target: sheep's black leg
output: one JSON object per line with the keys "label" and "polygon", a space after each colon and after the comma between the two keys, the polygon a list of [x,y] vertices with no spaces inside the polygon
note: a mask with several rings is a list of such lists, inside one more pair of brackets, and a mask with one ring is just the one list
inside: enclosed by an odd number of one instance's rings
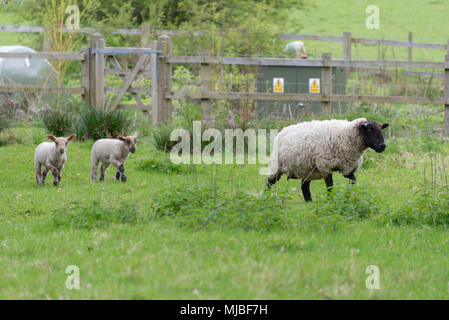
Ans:
{"label": "sheep's black leg", "polygon": [[302,180],[301,184],[301,188],[304,198],[306,202],[312,201],[312,199],[310,189],[310,181],[306,180]]}
{"label": "sheep's black leg", "polygon": [[343,177],[350,179],[352,181],[349,183],[354,184],[356,183],[356,178],[354,170],[353,172],[352,172],[349,174]]}
{"label": "sheep's black leg", "polygon": [[120,180],[120,176],[121,176],[120,172],[117,168],[116,175],[116,181],[119,181]]}
{"label": "sheep's black leg", "polygon": [[333,187],[333,179],[332,174],[329,174],[329,175],[325,177],[325,181],[327,189],[327,192],[330,193],[332,191]]}
{"label": "sheep's black leg", "polygon": [[270,190],[272,185],[273,185],[281,178],[282,174],[280,173],[275,173],[277,174],[268,177],[267,184],[267,186]]}

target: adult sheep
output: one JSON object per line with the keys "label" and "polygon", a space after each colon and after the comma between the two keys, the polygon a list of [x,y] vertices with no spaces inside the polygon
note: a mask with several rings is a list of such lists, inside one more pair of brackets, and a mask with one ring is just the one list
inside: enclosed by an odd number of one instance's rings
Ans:
{"label": "adult sheep", "polygon": [[267,185],[269,188],[279,180],[283,174],[287,174],[287,179],[302,179],[301,188],[305,201],[311,201],[310,184],[311,180],[324,179],[328,190],[332,189],[333,184],[332,173],[338,171],[354,183],[356,182],[355,172],[361,167],[363,155],[367,148],[371,148],[379,153],[384,151],[386,147],[382,131],[389,124],[380,124],[374,121],[367,121],[364,117],[352,121],[342,120],[331,120],[304,122],[286,127],[275,137],[273,149],[269,162],[269,172]]}

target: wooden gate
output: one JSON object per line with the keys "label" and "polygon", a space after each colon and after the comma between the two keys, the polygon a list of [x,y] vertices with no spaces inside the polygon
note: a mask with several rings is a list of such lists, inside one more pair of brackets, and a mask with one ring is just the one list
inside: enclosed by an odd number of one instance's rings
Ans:
{"label": "wooden gate", "polygon": [[[113,110],[117,108],[141,110],[147,117],[152,116],[153,124],[159,124],[171,120],[171,100],[167,98],[171,91],[171,65],[167,62],[171,52],[171,38],[167,36],[160,36],[157,41],[152,41],[150,48],[116,47],[106,47],[103,35],[95,32],[91,38],[91,46],[82,48],[86,58],[83,63],[83,87],[85,88],[84,99],[92,105]],[[120,77],[123,86],[106,86],[106,74],[116,75]],[[126,104],[122,103],[123,98],[126,93],[130,93],[136,104]],[[137,79],[144,80],[151,80],[151,86],[145,81],[148,85],[136,86]],[[120,63],[118,55],[126,55],[132,58]],[[107,92],[117,93],[113,99],[107,99]],[[151,97],[151,104],[145,104],[143,100]],[[145,98],[141,100],[141,94],[145,93]],[[135,61],[131,68],[129,61]]]}
{"label": "wooden gate", "polygon": [[[147,98],[152,96],[152,88],[148,87],[134,87],[132,83],[136,80],[146,80],[151,79],[152,86],[156,85],[158,55],[162,52],[159,50],[140,48],[112,48],[94,49],[92,54],[100,54],[104,55],[105,61],[105,66],[104,73],[119,75],[123,83],[123,87],[111,86],[105,86],[105,93],[110,92],[114,92],[118,94],[112,101],[105,101],[107,109],[113,109],[119,108],[141,110],[148,118],[151,105],[145,105],[141,98],[139,97],[139,93],[145,93]],[[132,68],[123,68],[116,55],[137,55],[137,61]],[[120,104],[126,92],[129,92],[137,104]]]}

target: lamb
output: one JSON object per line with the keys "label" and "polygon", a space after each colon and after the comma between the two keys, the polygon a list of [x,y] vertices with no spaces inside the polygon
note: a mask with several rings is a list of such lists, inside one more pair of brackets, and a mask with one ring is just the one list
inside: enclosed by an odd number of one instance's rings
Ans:
{"label": "lamb", "polygon": [[324,178],[328,191],[332,190],[333,184],[332,173],[338,171],[352,183],[356,182],[355,174],[362,164],[363,155],[367,148],[371,148],[379,153],[385,150],[386,146],[381,129],[387,128],[389,124],[380,124],[374,121],[367,121],[364,117],[352,121],[342,120],[331,120],[304,122],[286,127],[275,137],[272,153],[269,162],[269,172],[267,184],[268,189],[279,180],[283,174],[287,174],[287,179],[302,179],[301,188],[305,201],[311,201],[310,184],[311,180],[316,180]]}
{"label": "lamb", "polygon": [[98,165],[101,160],[102,164],[100,170],[100,181],[104,181],[106,172],[110,164],[114,165],[117,169],[116,176],[116,181],[126,182],[127,180],[125,173],[124,164],[128,157],[130,152],[135,154],[138,133],[133,134],[135,135],[125,137],[119,136],[118,139],[101,139],[95,142],[92,148],[91,154],[92,168],[91,177],[93,182],[97,182]]}
{"label": "lamb", "polygon": [[[73,134],[67,138],[61,137],[57,138],[50,134],[47,136],[52,142],[44,142],[38,145],[35,151],[35,158],[36,180],[37,184],[43,186],[47,175],[51,170],[53,177],[53,185],[56,186],[60,183],[62,176],[62,171],[67,160],[66,150],[68,145],[77,135]],[[41,172],[41,166],[45,166],[43,172]]]}
{"label": "lamb", "polygon": [[306,52],[304,43],[301,41],[295,41],[286,45],[286,46],[283,51],[285,53],[291,50],[294,50],[299,58],[300,57],[306,58]]}

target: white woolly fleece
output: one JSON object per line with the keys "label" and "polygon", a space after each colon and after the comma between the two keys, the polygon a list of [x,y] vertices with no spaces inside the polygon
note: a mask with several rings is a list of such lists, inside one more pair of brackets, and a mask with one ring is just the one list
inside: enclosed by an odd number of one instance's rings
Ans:
{"label": "white woolly fleece", "polygon": [[273,151],[270,157],[269,166],[269,177],[281,174],[285,174],[299,179],[316,180],[323,178],[334,171],[340,171],[343,175],[347,175],[353,171],[357,171],[362,164],[363,154],[366,149],[357,128],[360,123],[368,121],[364,118],[360,118],[352,121],[342,120],[331,120],[304,122],[286,127],[275,137]]}
{"label": "white woolly fleece", "polygon": [[129,155],[129,149],[125,147],[125,142],[121,141],[117,139],[100,139],[95,142],[92,148],[91,155],[92,164],[96,164],[100,161],[107,164],[113,163],[115,161],[122,163],[126,161]]}

